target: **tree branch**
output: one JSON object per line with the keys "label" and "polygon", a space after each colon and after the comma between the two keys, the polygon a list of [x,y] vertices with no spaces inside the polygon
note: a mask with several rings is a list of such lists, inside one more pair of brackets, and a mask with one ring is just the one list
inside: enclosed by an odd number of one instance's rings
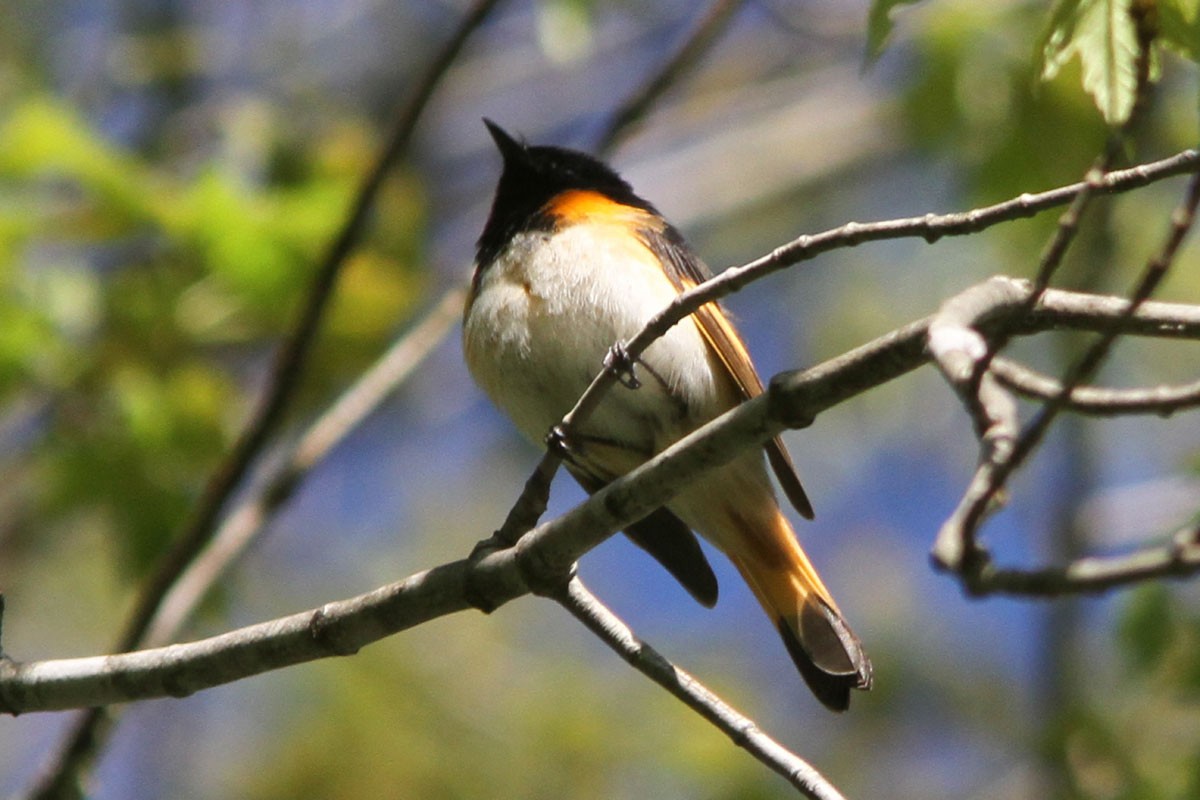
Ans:
{"label": "tree branch", "polygon": [[702,15],[676,52],[646,81],[613,112],[608,124],[597,141],[596,150],[600,153],[608,152],[615,148],[637,122],[642,119],[656,101],[667,92],[672,85],[698,62],[715,42],[737,12],[744,4],[746,0],[715,0]]}
{"label": "tree branch", "polygon": [[126,650],[138,645],[168,588],[211,537],[223,507],[278,424],[297,383],[342,268],[359,241],[366,226],[372,206],[386,176],[407,150],[417,123],[438,85],[471,35],[483,22],[500,0],[478,0],[416,83],[412,94],[398,112],[390,138],[360,188],[345,220],[321,260],[297,321],[275,356],[265,392],[237,440],[210,480],[189,524],[157,565],[138,600],[115,649]]}
{"label": "tree branch", "polygon": [[812,766],[777,742],[760,729],[754,721],[740,713],[688,673],[677,667],[637,636],[590,592],[578,577],[573,577],[554,598],[575,617],[631,666],[641,672],[697,713],[766,766],[785,778],[803,795],[814,800],[844,800],[843,795]]}
{"label": "tree branch", "polygon": [[[560,517],[539,525],[513,546],[440,566],[361,596],[192,643],[118,655],[23,664],[0,659],[0,711],[15,713],[107,704],[163,696],[177,696],[304,661],[354,652],[360,647],[433,618],[470,608],[478,597],[490,609],[528,593],[558,597],[576,559],[609,536],[667,502],[678,488],[791,427],[807,427],[822,411],[917,368],[930,360],[925,347],[932,319],[917,321],[809,370],[781,373],[772,379],[766,392],[702,427]],[[1008,324],[1024,332],[1067,325],[1200,339],[1200,306],[1159,303],[1144,303],[1130,316],[1126,299],[1048,290],[1031,317],[1021,317],[1023,305],[1033,290],[1029,283],[996,277],[985,284],[1011,284],[1010,291],[992,293],[1003,299],[982,317],[992,326]],[[1090,308],[1090,324],[1081,311]]]}
{"label": "tree branch", "polygon": [[[1096,371],[1118,337],[1126,331],[1122,320],[1132,319],[1164,277],[1194,219],[1197,206],[1200,202],[1200,175],[1192,175],[1183,200],[1174,213],[1165,241],[1159,253],[1150,259],[1129,299],[1124,302],[1119,318],[1106,328],[1064,378],[1061,391],[1047,402],[1015,440],[1015,417],[995,421],[996,438],[981,440],[980,463],[962,498],[937,535],[933,551],[934,564],[959,574],[969,592],[988,591],[983,582],[990,573],[987,554],[977,542],[977,530],[992,509],[1008,478],[1036,448],[1055,417],[1066,405],[1071,392]],[[947,320],[943,328],[954,331],[956,340],[947,349],[962,345],[954,355],[957,362],[969,362],[975,375],[990,352],[989,347],[979,354],[968,315],[964,314]],[[993,379],[977,381],[979,391],[1006,394]],[[977,416],[977,408],[990,401],[982,398],[969,404],[973,418]]]}
{"label": "tree branch", "polygon": [[[1037,447],[1064,404],[1073,386],[1088,378],[1105,357],[1115,337],[1101,337],[1078,364],[1058,396],[1047,402],[1023,432],[1018,425],[1015,401],[987,370],[991,361],[1007,342],[1004,336],[991,340],[979,352],[978,341],[969,341],[969,319],[964,315],[947,320],[947,328],[962,340],[943,349],[937,361],[961,398],[974,422],[981,445],[978,467],[960,502],[938,534],[932,554],[935,565],[958,572],[969,585],[988,562],[987,553],[978,545],[976,532],[989,512],[999,505],[1007,480]],[[1096,194],[1103,188],[1104,180],[1147,107],[1150,90],[1151,39],[1140,37],[1136,71],[1135,103],[1127,121],[1109,136],[1105,149],[1085,175],[1041,257],[1034,280],[1034,291],[1027,301],[1027,309],[1033,309],[1042,298],[1078,232],[1080,220]],[[1137,293],[1129,313],[1150,295]],[[967,378],[956,371],[970,369]],[[961,343],[968,347],[955,349]]]}
{"label": "tree branch", "polygon": [[[1152,414],[1168,416],[1178,411],[1200,406],[1200,380],[1176,386],[1163,385],[1154,387],[1127,389],[1112,389],[1077,385],[1066,396],[1066,408],[1078,413],[1099,416],[1119,416],[1137,414]],[[1064,393],[1063,384],[1056,379],[1008,359],[996,357],[992,362],[990,370],[1002,385],[1022,395],[1036,399],[1046,400]]]}
{"label": "tree branch", "polygon": [[1200,572],[1200,523],[1194,523],[1174,533],[1166,545],[1141,549],[1131,553],[1115,556],[1082,558],[1062,567],[1025,570],[997,568],[989,564],[983,566],[974,590],[978,594],[1003,594],[1019,596],[1048,598],[1071,594],[1096,593],[1153,579],[1190,577]]}

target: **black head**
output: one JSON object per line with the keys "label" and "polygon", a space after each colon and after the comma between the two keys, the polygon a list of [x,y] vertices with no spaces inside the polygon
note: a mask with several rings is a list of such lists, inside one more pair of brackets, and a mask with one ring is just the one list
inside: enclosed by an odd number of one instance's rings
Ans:
{"label": "black head", "polygon": [[620,203],[657,213],[649,203],[635,194],[629,184],[604,163],[582,152],[551,146],[531,146],[515,139],[491,120],[483,119],[503,158],[504,164],[487,223],[477,244],[477,264],[489,263],[513,236],[520,232],[553,225],[553,221],[540,213],[551,199],[562,192],[574,189],[589,190],[599,192]]}

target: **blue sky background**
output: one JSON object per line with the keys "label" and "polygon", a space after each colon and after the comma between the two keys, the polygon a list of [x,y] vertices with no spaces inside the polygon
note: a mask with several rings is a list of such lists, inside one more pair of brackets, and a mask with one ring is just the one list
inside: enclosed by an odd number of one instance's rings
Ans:
{"label": "blue sky background", "polygon": [[[775,634],[727,563],[712,549],[722,600],[712,612],[698,607],[649,559],[618,536],[582,560],[582,576],[638,633],[716,689],[855,797],[1022,797],[1042,784],[1038,746],[1047,700],[1048,608],[1042,601],[966,598],[954,580],[931,569],[927,551],[966,483],[977,454],[967,418],[934,371],[927,368],[829,412],[786,438],[818,513],[796,529],[876,663],[877,688],[843,716],[827,715],[806,693]],[[933,145],[912,132],[903,103],[933,65],[929,42],[950,11],[935,3],[907,20],[893,49],[873,68],[861,69],[865,4],[751,2],[696,76],[672,94],[610,159],[638,190],[674,220],[714,269],[743,263],[800,234],[839,224],[968,208],[992,192],[969,161],[983,137]],[[304,732],[319,737],[332,707],[355,710],[330,684],[368,685],[381,699],[364,707],[397,706],[396,739],[381,752],[418,751],[399,731],[467,730],[462,752],[429,755],[428,780],[451,796],[489,796],[452,783],[458,760],[483,761],[481,740],[507,760],[566,779],[601,768],[538,762],[540,728],[523,720],[539,690],[530,677],[553,675],[586,729],[591,704],[635,709],[624,736],[672,742],[668,752],[611,756],[629,769],[597,792],[660,797],[783,796],[781,780],[743,778],[754,768],[547,602],[524,598],[489,617],[461,614],[369,649],[363,658],[270,674],[184,700],[141,703],[127,710],[93,798],[270,796],[263,766],[304,753]],[[135,150],[146,131],[168,124],[197,139],[180,163],[239,148],[229,108],[262,104],[277,122],[293,112],[303,125],[339,113],[382,124],[402,87],[451,29],[462,4],[316,0],[245,3],[18,2],[24,34],[46,44],[40,65],[43,87],[75,104],[109,141]],[[538,456],[469,382],[455,331],[411,381],[314,471],[189,633],[198,637],[317,605],[461,556],[499,524]],[[487,116],[534,141],[589,148],[611,108],[679,41],[693,16],[692,3],[650,5],[588,4],[590,35],[574,41],[549,10],[571,3],[511,4],[478,35],[422,122],[409,171],[425,194],[424,305],[466,278],[500,164],[479,118]],[[933,311],[941,300],[991,274],[1031,275],[1038,223],[1019,222],[974,238],[872,244],[828,254],[756,284],[729,300],[763,375],[811,365]],[[1129,545],[1129,530],[1105,499],[1151,525],[1133,534],[1160,536],[1195,512],[1194,465],[1200,430],[1186,415],[1059,428],[1013,484],[1011,505],[988,524],[985,538],[1001,564],[1032,564],[1046,559],[1053,519],[1085,510],[1099,550]],[[71,546],[51,547],[56,575],[9,574],[5,646],[21,658],[91,654],[107,645],[130,596],[121,576],[88,565],[111,545],[81,533]],[[129,26],[168,7],[187,30],[203,33],[186,115],[127,81]],[[1111,633],[1124,599],[1080,600],[1065,680],[1099,709],[1125,678]],[[0,718],[0,795],[27,784],[66,716]],[[1195,375],[1195,348],[1163,361],[1134,346],[1104,374],[1115,382],[1150,384]],[[1091,158],[1087,151],[1067,151],[1057,179],[1031,174],[1030,192],[1077,179]],[[702,771],[705,747],[738,765],[728,787]],[[1049,336],[1015,348],[1042,367],[1056,363]],[[551,515],[580,501],[580,491],[564,480],[555,484]],[[1197,300],[1195,280],[1170,284],[1169,299]],[[1094,455],[1080,476],[1071,434]],[[989,45],[1011,56],[1014,38],[998,32]],[[967,3],[977,31],[993,18]]]}

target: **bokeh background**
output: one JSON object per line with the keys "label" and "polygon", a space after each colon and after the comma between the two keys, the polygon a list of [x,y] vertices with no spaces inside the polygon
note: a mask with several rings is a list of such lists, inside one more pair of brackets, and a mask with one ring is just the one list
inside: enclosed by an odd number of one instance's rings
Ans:
{"label": "bokeh background", "polygon": [[[466,3],[363,0],[6,0],[0,35],[0,586],[7,600],[3,648],[21,660],[95,654],[110,646],[146,570],[180,528],[206,477],[243,423],[316,264],[417,76],[459,21]],[[971,600],[927,563],[932,536],[966,484],[977,452],[967,418],[929,368],[836,409],[788,439],[819,516],[798,530],[875,661],[878,685],[844,716],[829,715],[811,699],[749,593],[714,552],[723,594],[715,611],[700,609],[646,557],[618,536],[582,560],[582,575],[635,629],[857,798],[1176,797],[1200,794],[1200,594],[1190,583],[1155,585],[1084,601]],[[926,2],[905,10],[882,58],[866,63],[866,2],[747,0],[714,46],[617,146],[610,160],[681,228],[714,269],[745,262],[792,238],[845,223],[961,209],[1079,180],[1107,134],[1072,65],[1050,84],[1036,81],[1034,50],[1048,13],[1040,2]],[[297,667],[182,699],[128,707],[93,782],[93,798],[787,797],[788,786],[617,659],[553,604],[527,597],[494,613],[446,617],[345,658]],[[479,118],[486,116],[534,141],[591,149],[612,114],[685,39],[702,11],[692,2],[505,1],[470,41],[421,121],[410,154],[382,189],[367,238],[348,264],[278,447],[282,447],[448,288],[465,281],[500,164]],[[537,457],[469,382],[454,330],[412,379],[317,468],[186,631],[193,638],[318,605],[462,556],[499,524]],[[1197,513],[1200,425],[1182,413],[1170,419],[1063,420],[1012,488],[1010,506],[987,526],[988,541],[1004,564],[1036,564],[1158,540]],[[1054,213],[965,238],[874,244],[828,254],[750,287],[729,300],[763,374],[813,364],[930,312],[946,297],[994,273],[1031,276]],[[1063,286],[1121,292],[1161,238],[1182,184],[1177,180],[1096,204],[1060,278]],[[1153,106],[1128,154],[1133,161],[1165,156],[1196,141],[1196,72],[1167,53]],[[69,720],[65,714],[0,719],[0,796],[27,787]],[[1102,376],[1109,383],[1138,386],[1195,379],[1195,345],[1125,341]],[[1049,335],[1013,344],[1014,354],[1053,372],[1080,348],[1079,336]],[[1185,249],[1159,297],[1200,303],[1195,249]],[[552,514],[580,500],[565,480],[555,486]],[[268,451],[245,492],[273,461]]]}

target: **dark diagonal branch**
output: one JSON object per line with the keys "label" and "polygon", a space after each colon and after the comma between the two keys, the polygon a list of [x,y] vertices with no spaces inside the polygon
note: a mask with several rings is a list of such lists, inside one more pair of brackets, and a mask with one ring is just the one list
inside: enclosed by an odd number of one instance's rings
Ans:
{"label": "dark diagonal branch", "polygon": [[240,436],[209,482],[190,522],[158,565],[143,591],[116,647],[118,651],[137,646],[167,589],[213,534],[222,508],[278,425],[293,393],[344,264],[358,243],[368,223],[370,211],[386,177],[407,151],[419,118],[443,78],[469,38],[500,0],[478,0],[415,84],[413,92],[398,111],[390,136],[370,173],[366,176],[342,225],[320,261],[296,322],[277,352],[265,390]]}
{"label": "dark diagonal branch", "polygon": [[[114,648],[117,652],[138,648],[172,585],[213,536],[225,504],[242,481],[278,426],[293,394],[343,266],[367,226],[369,214],[386,176],[407,150],[417,123],[432,96],[470,36],[497,6],[500,0],[476,0],[452,35],[414,83],[412,92],[397,112],[391,134],[372,171],[366,176],[342,225],[320,261],[295,324],[275,354],[266,387],[232,447],[207,482],[191,516],[145,582]],[[45,800],[78,796],[79,773],[94,754],[103,736],[99,729],[106,722],[101,710],[84,715],[70,730],[28,797]]]}
{"label": "dark diagonal branch", "polygon": [[602,154],[612,151],[635,125],[665,93],[699,62],[716,41],[740,8],[745,4],[745,0],[715,0],[699,18],[681,45],[663,65],[613,112],[607,125],[597,141],[596,150]]}
{"label": "dark diagonal branch", "polygon": [[637,636],[590,592],[578,577],[573,577],[555,598],[558,602],[624,660],[693,710],[759,761],[789,781],[802,795],[813,800],[844,800],[843,795],[811,765],[781,745],[760,729],[754,721],[741,714],[691,675],[677,667]]}

